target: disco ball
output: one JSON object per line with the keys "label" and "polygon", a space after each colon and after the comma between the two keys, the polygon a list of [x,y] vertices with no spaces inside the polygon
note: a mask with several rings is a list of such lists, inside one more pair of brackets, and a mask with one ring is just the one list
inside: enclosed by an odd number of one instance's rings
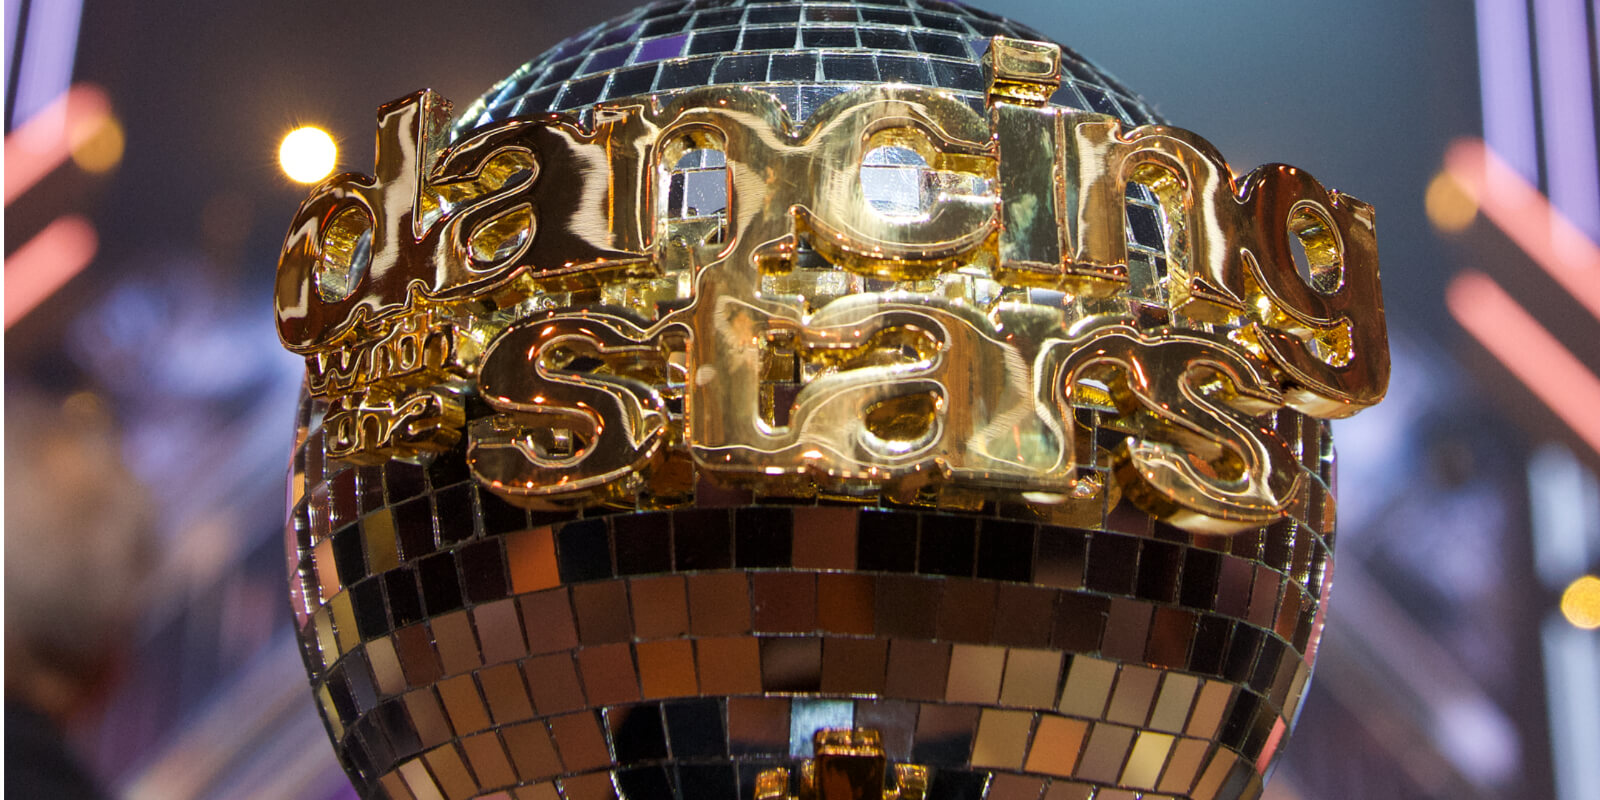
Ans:
{"label": "disco ball", "polygon": [[1075,53],[1010,20],[938,0],[762,2],[666,0],[585,31],[525,64],[460,115],[425,90],[381,107],[375,174],[342,174],[311,190],[286,238],[275,295],[280,338],[307,362],[286,529],[290,588],[311,686],[340,760],[362,796],[388,799],[1075,800],[1256,798],[1294,723],[1315,661],[1335,535],[1329,420],[1381,400],[1389,371],[1370,207],[1279,164],[1238,177],[1199,135],[1163,125],[1141,99]]}

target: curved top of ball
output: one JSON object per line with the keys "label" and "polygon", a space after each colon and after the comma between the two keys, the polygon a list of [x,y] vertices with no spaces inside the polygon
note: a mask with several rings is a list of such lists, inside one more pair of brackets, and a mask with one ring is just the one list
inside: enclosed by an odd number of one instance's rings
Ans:
{"label": "curved top of ball", "polygon": [[[600,24],[567,39],[518,68],[469,107],[456,124],[456,134],[515,116],[558,111],[582,115],[597,103],[712,85],[738,84],[767,90],[781,101],[795,120],[803,120],[828,99],[857,85],[881,83],[903,83],[951,91],[981,108],[986,82],[980,61],[994,35],[1045,42],[1050,38],[1026,26],[982,10],[939,0],[864,0],[849,2],[776,2],[757,0],[661,0]],[[1051,104],[1116,116],[1129,126],[1163,121],[1139,96],[1070,48],[1062,46],[1063,78]]]}

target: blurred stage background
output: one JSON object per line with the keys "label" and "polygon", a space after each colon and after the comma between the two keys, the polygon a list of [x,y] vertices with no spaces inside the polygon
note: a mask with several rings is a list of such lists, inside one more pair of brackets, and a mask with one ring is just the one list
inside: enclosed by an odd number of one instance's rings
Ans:
{"label": "blurred stage background", "polygon": [[[1209,138],[1238,170],[1282,160],[1376,206],[1395,373],[1388,402],[1336,428],[1341,460],[1341,540],[1327,641],[1307,709],[1268,796],[1312,800],[1600,798],[1600,635],[1564,620],[1562,590],[1600,563],[1600,173],[1596,137],[1597,11],[1586,0],[1349,0],[1339,3],[1034,0],[980,0],[983,8],[1018,19],[1072,46],[1142,93],[1172,122]],[[319,124],[340,141],[339,169],[370,171],[376,106],[429,85],[461,107],[549,44],[632,7],[633,0],[199,4],[162,0],[6,0],[5,373],[7,394],[38,390],[66,409],[104,409],[118,424],[123,455],[159,509],[156,590],[142,602],[135,653],[99,724],[73,732],[107,782],[135,799],[353,798],[317,719],[292,638],[281,542],[284,484],[301,364],[276,344],[269,291],[285,226],[304,193],[275,164],[279,138],[298,124]],[[51,104],[78,86],[66,118]],[[1498,158],[1483,169],[1482,140]]]}

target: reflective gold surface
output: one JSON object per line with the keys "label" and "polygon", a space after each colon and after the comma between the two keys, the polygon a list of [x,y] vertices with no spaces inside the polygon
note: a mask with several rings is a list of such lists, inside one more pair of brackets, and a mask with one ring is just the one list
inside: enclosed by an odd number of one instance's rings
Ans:
{"label": "reflective gold surface", "polygon": [[[473,475],[507,499],[539,509],[604,504],[656,506],[692,501],[696,474],[770,495],[853,497],[969,507],[981,497],[1065,504],[1099,497],[1107,464],[1122,493],[1157,518],[1197,532],[1227,532],[1280,519],[1297,492],[1288,450],[1273,431],[1272,414],[1286,407],[1321,417],[1343,417],[1382,398],[1388,370],[1371,209],[1288,166],[1263,167],[1239,181],[1200,136],[1164,126],[1124,131],[1116,119],[1041,105],[1061,70],[1055,46],[1000,39],[991,47],[988,120],[946,93],[902,86],[865,86],[834,98],[798,127],[768,94],[727,87],[690,90],[661,103],[601,107],[589,131],[562,117],[508,120],[441,148],[447,103],[424,91],[381,108],[376,178],[342,174],[318,187],[296,217],[279,270],[278,321],[284,343],[307,356],[310,392],[329,401],[330,456],[367,464],[447,450],[465,433]],[[1149,187],[1167,218],[1169,274],[1133,293],[1123,200],[1130,182]],[[865,157],[885,147],[919,159],[923,205],[891,214],[868,199]],[[692,180],[722,185],[718,209],[672,208],[667,187]],[[1129,436],[1105,454],[1080,440],[1078,415],[1092,411]],[[476,393],[495,413],[467,421],[462,402]],[[1292,248],[1299,244],[1310,273],[1299,275]],[[682,167],[708,152],[717,166]]]}
{"label": "reflective gold surface", "polygon": [[[790,773],[785,767],[763,771],[756,777],[755,800],[924,800],[928,783],[928,769],[917,765],[895,764],[893,778],[889,778],[888,761],[882,746],[882,736],[876,729],[819,729],[814,736],[815,758],[802,763],[797,794],[789,793]],[[886,789],[886,781],[893,784]]]}
{"label": "reflective gold surface", "polygon": [[[280,338],[308,363],[288,529],[295,613],[318,704],[344,763],[364,796],[412,800],[705,800],[886,798],[944,800],[1255,799],[1301,706],[1321,635],[1335,515],[1328,423],[1380,400],[1389,374],[1371,209],[1290,167],[1266,166],[1239,180],[1200,136],[1048,104],[1066,69],[1056,45],[999,38],[990,42],[985,102],[938,90],[872,82],[837,94],[797,122],[771,92],[737,86],[700,87],[600,105],[582,118],[547,115],[489,124],[444,147],[447,104],[423,91],[380,109],[376,176],[341,175],[312,190],[285,243],[276,296]],[[1136,236],[1134,197],[1154,225]]]}

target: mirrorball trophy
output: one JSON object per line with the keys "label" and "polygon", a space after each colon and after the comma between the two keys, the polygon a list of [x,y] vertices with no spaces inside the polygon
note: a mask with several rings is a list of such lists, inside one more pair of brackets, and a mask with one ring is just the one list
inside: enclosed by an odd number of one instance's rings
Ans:
{"label": "mirrorball trophy", "polygon": [[425,90],[379,108],[376,171],[333,177],[311,191],[285,239],[274,298],[281,341],[307,363],[286,530],[291,591],[311,686],[341,762],[363,796],[396,800],[658,800],[1107,800],[1256,798],[1293,725],[1316,657],[1335,532],[1329,420],[1379,402],[1389,373],[1371,207],[1280,164],[1237,177],[1204,138],[1161,123],[1139,98],[1068,49],[1006,19],[937,0],[777,3],[664,0],[584,32],[526,64],[454,119],[447,101]]}

